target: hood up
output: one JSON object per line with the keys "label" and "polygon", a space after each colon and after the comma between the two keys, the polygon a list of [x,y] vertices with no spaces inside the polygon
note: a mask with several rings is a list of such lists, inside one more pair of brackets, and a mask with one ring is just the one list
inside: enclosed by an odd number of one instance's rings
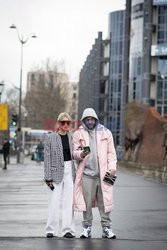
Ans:
{"label": "hood up", "polygon": [[94,109],[90,108],[86,108],[83,112],[81,120],[82,121],[87,117],[92,117],[96,119],[97,120],[99,120],[96,113]]}

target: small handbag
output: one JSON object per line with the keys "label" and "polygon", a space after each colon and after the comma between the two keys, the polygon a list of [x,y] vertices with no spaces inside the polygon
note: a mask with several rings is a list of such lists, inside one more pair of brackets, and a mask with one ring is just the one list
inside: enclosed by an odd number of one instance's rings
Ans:
{"label": "small handbag", "polygon": [[110,173],[108,172],[107,171],[103,179],[104,182],[109,185],[114,185],[115,181],[117,177],[118,176],[110,176]]}

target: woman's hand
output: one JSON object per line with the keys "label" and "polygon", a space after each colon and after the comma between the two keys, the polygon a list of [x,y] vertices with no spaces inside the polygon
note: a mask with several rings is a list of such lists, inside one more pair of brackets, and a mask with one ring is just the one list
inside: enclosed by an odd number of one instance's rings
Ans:
{"label": "woman's hand", "polygon": [[45,180],[46,185],[49,187],[51,187],[53,185],[52,181],[49,181]]}
{"label": "woman's hand", "polygon": [[54,186],[52,181],[45,181],[48,187],[53,191],[55,187]]}

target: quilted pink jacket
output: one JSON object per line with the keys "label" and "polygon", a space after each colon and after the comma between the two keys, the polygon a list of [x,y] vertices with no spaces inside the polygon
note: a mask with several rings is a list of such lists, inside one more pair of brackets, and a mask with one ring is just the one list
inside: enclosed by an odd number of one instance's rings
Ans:
{"label": "quilted pink jacket", "polygon": [[[103,180],[105,174],[107,170],[114,169],[116,170],[116,167],[117,159],[114,145],[112,133],[102,125],[100,124],[99,123],[97,130],[97,147],[99,164],[100,174],[101,185],[105,210],[105,212],[109,212],[112,211],[113,207],[113,186],[110,186],[104,183]],[[73,135],[73,156],[75,160],[78,160],[78,165],[76,173],[76,177],[74,187],[74,210],[77,211],[85,211],[86,207],[83,195],[82,184],[82,180],[83,172],[87,158],[90,156],[86,156],[83,160],[80,156],[81,152],[82,151],[78,148],[81,146],[89,146],[89,135],[87,131],[81,126]],[[96,200],[92,205],[92,207],[96,207]]]}

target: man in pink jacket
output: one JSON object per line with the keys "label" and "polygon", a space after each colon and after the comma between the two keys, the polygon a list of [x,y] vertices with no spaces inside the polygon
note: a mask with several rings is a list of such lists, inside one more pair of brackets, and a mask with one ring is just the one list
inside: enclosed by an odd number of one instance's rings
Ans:
{"label": "man in pink jacket", "polygon": [[113,186],[106,184],[103,180],[107,170],[110,174],[110,176],[115,176],[116,172],[116,167],[117,159],[113,139],[112,134],[109,130],[99,123],[99,121],[95,111],[91,107],[84,110],[81,120],[82,120],[82,126],[74,133],[73,138],[73,155],[74,159],[78,161],[78,167],[76,172],[76,176],[74,188],[74,211],[83,211],[83,231],[80,237],[83,238],[87,238],[91,237],[91,229],[93,217],[92,214],[92,207],[98,206],[99,212],[101,217],[102,235],[103,238],[109,238],[111,239],[116,238],[116,235],[112,232],[110,214],[113,208]]}

